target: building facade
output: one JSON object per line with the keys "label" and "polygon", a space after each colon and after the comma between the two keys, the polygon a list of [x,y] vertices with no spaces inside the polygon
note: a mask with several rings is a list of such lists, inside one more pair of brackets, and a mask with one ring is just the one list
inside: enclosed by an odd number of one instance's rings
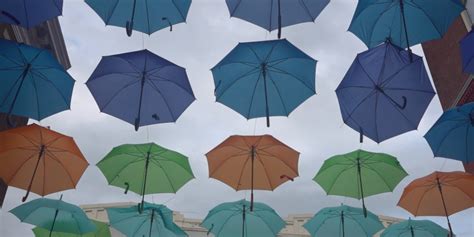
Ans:
{"label": "building facade", "polygon": [[[278,237],[310,237],[310,235],[303,226],[314,215],[308,214],[296,214],[294,215],[290,215],[285,218],[286,226],[280,233]],[[208,231],[200,226],[202,219],[187,218],[182,213],[174,212],[173,214],[175,223],[187,233],[188,233],[189,237],[201,237],[214,236],[211,234],[208,235]],[[138,204],[129,202],[130,203],[117,203],[93,205],[83,205],[82,208],[90,219],[108,223],[108,218],[106,208],[119,207],[129,207]],[[385,227],[395,223],[403,221],[402,219],[384,216],[378,216]],[[125,237],[124,235],[112,228],[111,229],[112,237]],[[379,233],[373,237],[377,237],[381,234]]]}
{"label": "building facade", "polygon": [[[69,69],[71,66],[67,52],[59,21],[55,18],[28,30],[19,26],[0,23],[0,38],[27,44],[32,46],[49,50],[58,60],[65,69]],[[0,131],[11,129],[11,125],[7,121],[7,115],[0,112]],[[12,116],[11,119],[16,126],[23,126],[27,124],[28,120],[29,119],[17,116]],[[1,207],[7,191],[7,187],[4,182],[0,179],[0,207]]]}

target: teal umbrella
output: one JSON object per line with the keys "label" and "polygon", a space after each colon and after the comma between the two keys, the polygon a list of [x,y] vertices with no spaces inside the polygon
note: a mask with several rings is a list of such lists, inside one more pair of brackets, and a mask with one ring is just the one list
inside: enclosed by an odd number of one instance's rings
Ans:
{"label": "teal umbrella", "polygon": [[443,228],[437,224],[431,221],[427,220],[413,220],[409,219],[409,220],[394,224],[390,225],[381,235],[381,237],[445,237],[449,235],[449,231]]}
{"label": "teal umbrella", "polygon": [[23,222],[27,223],[49,230],[49,237],[51,237],[53,232],[61,232],[75,234],[84,234],[96,231],[96,226],[88,218],[81,208],[75,205],[60,200],[56,200],[45,198],[40,198],[21,205],[11,210],[10,212]]}
{"label": "teal umbrella", "polygon": [[110,223],[112,227],[128,237],[149,237],[153,236],[166,237],[187,237],[188,235],[179,227],[173,222],[173,212],[164,205],[157,205],[145,202],[143,207],[143,211],[139,212],[138,208],[134,206],[126,208],[106,208]]}
{"label": "teal umbrella", "polygon": [[221,204],[212,209],[202,223],[201,226],[208,229],[208,233],[212,233],[216,237],[275,237],[286,226],[285,222],[272,208],[265,204],[255,202],[253,207],[253,211],[250,211],[250,202],[241,199],[240,201]]}
{"label": "teal umbrella", "polygon": [[[111,234],[109,226],[107,223],[106,223],[93,220],[92,221],[96,226],[96,231],[85,234],[84,235],[67,233],[59,232],[53,232],[51,236],[52,237],[112,237]],[[48,237],[50,234],[50,230],[44,229],[40,227],[36,227],[32,230],[35,235],[35,237]]]}
{"label": "teal umbrella", "polygon": [[346,237],[371,237],[376,233],[383,229],[384,227],[377,216],[369,211],[366,218],[364,218],[364,211],[360,208],[358,208],[342,205],[338,207],[331,207],[325,208],[320,211],[312,218],[308,222],[304,224],[304,228],[313,236],[335,237],[339,236]]}

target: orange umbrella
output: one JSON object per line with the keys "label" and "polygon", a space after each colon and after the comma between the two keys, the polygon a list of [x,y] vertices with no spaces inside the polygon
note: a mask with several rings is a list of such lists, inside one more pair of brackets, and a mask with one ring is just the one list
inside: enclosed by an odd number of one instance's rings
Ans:
{"label": "orange umbrella", "polygon": [[286,181],[291,180],[298,176],[298,165],[299,153],[268,134],[261,136],[231,136],[212,150],[206,154],[209,167],[209,176],[223,182],[236,190],[251,190],[251,211],[253,207],[253,193],[254,189],[261,190],[273,190]]}
{"label": "orange umbrella", "polygon": [[74,188],[85,170],[89,164],[82,154],[72,138],[53,131],[35,124],[8,130],[0,133],[0,178],[4,180],[7,185],[27,190],[26,194],[23,198],[23,202],[28,198],[30,191],[38,194],[42,196],[52,193]]}
{"label": "orange umbrella", "polygon": [[405,188],[398,205],[410,212],[415,216],[446,216],[451,236],[453,236],[451,225],[449,218],[450,215],[469,208],[474,207],[474,175],[464,172],[441,172],[437,171],[427,176],[414,180]]}

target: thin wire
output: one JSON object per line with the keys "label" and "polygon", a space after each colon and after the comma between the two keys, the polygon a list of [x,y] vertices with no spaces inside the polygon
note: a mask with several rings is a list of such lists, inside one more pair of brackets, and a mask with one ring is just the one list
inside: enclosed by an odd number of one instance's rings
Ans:
{"label": "thin wire", "polygon": [[144,37],[145,33],[142,33],[142,49],[145,49],[145,41]]}
{"label": "thin wire", "polygon": [[149,128],[147,125],[146,130],[147,142],[150,142],[150,136],[149,132]]}
{"label": "thin wire", "polygon": [[253,135],[256,135],[256,131],[257,123],[258,118],[256,118],[254,124]]}
{"label": "thin wire", "polygon": [[439,171],[443,171],[443,169],[445,166],[446,165],[447,159],[442,159],[444,160],[441,167]]}

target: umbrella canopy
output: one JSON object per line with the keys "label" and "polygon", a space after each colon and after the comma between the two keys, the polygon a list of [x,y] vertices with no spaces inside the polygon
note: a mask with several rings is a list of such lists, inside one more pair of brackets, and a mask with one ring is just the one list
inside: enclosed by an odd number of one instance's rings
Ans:
{"label": "umbrella canopy", "polygon": [[256,236],[261,237],[276,237],[281,230],[285,227],[286,223],[272,208],[265,204],[261,203],[255,203],[253,212],[249,209],[250,203],[244,199],[236,202],[230,202],[221,204],[213,208],[208,214],[202,223],[201,226],[208,229],[208,233],[212,233],[216,237],[252,237]]}
{"label": "umbrella canopy", "polygon": [[284,27],[306,22],[314,22],[319,15],[328,4],[329,0],[298,1],[290,0],[279,0],[275,1],[271,0],[261,0],[257,1],[253,0],[226,0],[226,1],[231,17],[236,17],[259,26],[271,32],[276,29],[278,29],[278,38],[281,38],[281,28]]}
{"label": "umbrella canopy", "polygon": [[470,163],[474,161],[474,102],[445,111],[425,136],[425,138],[429,144],[435,156],[440,157],[448,158],[461,161],[466,163]]}
{"label": "umbrella canopy", "polygon": [[0,61],[0,111],[7,114],[23,116],[37,120],[41,120],[49,116],[70,108],[71,97],[75,81],[64,69],[62,65],[45,49],[40,49],[10,41],[4,40],[0,40],[0,52],[1,56]]}
{"label": "umbrella canopy", "polygon": [[136,30],[145,33],[149,35],[157,31],[170,26],[170,32],[172,29],[172,25],[185,22],[192,0],[182,0],[178,1],[170,0],[162,0],[158,1],[152,0],[116,0],[112,1],[94,0],[86,0],[85,2],[99,15],[106,25],[111,25],[121,27],[125,27],[128,35],[131,36],[132,30]]}
{"label": "umbrella canopy", "polygon": [[0,22],[3,23],[10,24],[19,25],[26,28],[31,28],[43,23],[43,22],[61,15],[63,6],[63,0],[2,0],[0,4]]}
{"label": "umbrella canopy", "polygon": [[376,215],[368,211],[368,215],[365,219],[364,216],[363,209],[342,205],[338,207],[328,207],[321,210],[312,218],[306,222],[303,226],[313,237],[317,236],[346,237],[371,237],[384,228],[377,215]]}
{"label": "umbrella canopy", "polygon": [[470,31],[461,41],[460,44],[462,60],[463,70],[464,72],[473,74],[474,72],[474,59],[473,61],[474,55],[474,31]]}
{"label": "umbrella canopy", "polygon": [[[99,221],[92,220],[96,227],[96,231],[82,235],[78,234],[67,233],[61,232],[52,232],[51,237],[111,237],[111,234],[108,223],[99,222]],[[36,237],[49,237],[50,235],[50,231],[46,229],[39,227],[37,227],[33,229],[35,236]]]}
{"label": "umbrella canopy", "polygon": [[188,80],[185,69],[174,64],[158,56],[147,50],[142,50],[127,53],[103,57],[99,64],[89,79],[86,84],[93,95],[101,111],[115,117],[134,125],[136,130],[141,126],[162,123],[175,122],[184,111],[195,99],[193,92]]}
{"label": "umbrella canopy", "polygon": [[46,229],[51,237],[53,232],[61,232],[82,235],[96,231],[96,227],[87,217],[80,207],[63,201],[44,198],[39,198],[19,206],[11,210],[10,212],[23,222],[27,223]]}
{"label": "umbrella canopy", "polygon": [[267,126],[269,126],[269,116],[287,116],[297,107],[307,99],[315,94],[315,70],[317,61],[310,57],[287,41],[287,39],[279,40],[254,42],[240,43],[223,59],[217,65],[211,69],[214,77],[216,101],[228,106],[248,119],[262,117],[267,117]]}
{"label": "umbrella canopy", "polygon": [[431,221],[427,220],[413,220],[409,219],[409,220],[398,223],[392,224],[384,230],[380,237],[444,237],[448,236],[449,232],[437,224]]}
{"label": "umbrella canopy", "polygon": [[142,196],[142,206],[144,203],[144,197],[146,194],[161,193],[175,193],[184,185],[194,177],[187,157],[175,151],[169,150],[154,143],[146,144],[127,144],[116,147],[104,158],[100,161],[97,165],[107,179],[109,184],[118,187],[126,189],[125,193],[129,190]]}
{"label": "umbrella canopy", "polygon": [[353,152],[341,155],[334,156],[326,160],[321,168],[316,175],[313,180],[319,184],[329,195],[336,195],[355,198],[362,199],[363,209],[366,211],[364,200],[365,197],[387,192],[392,192],[402,179],[408,175],[395,157],[382,153],[373,153],[362,150],[358,150]]}
{"label": "umbrella canopy", "polygon": [[350,25],[349,30],[362,40],[370,49],[384,42],[389,38],[395,45],[405,48],[427,41],[435,39],[442,38],[449,28],[454,20],[459,17],[461,12],[465,9],[463,4],[458,0],[439,0],[435,1],[417,0],[359,0],[357,7]]}
{"label": "umbrella canopy", "polygon": [[474,175],[464,172],[442,172],[436,171],[429,175],[412,181],[405,189],[399,201],[398,205],[416,216],[446,216],[451,236],[453,236],[451,225],[449,220],[449,216],[460,211],[474,207]]}
{"label": "umbrella canopy", "polygon": [[421,119],[435,94],[421,57],[413,54],[413,61],[409,61],[409,53],[388,42],[379,46],[359,54],[336,90],[343,119],[346,124],[361,134],[361,140],[364,135],[378,143],[403,133],[417,129]]}
{"label": "umbrella canopy", "polygon": [[188,235],[173,222],[173,211],[162,205],[157,205],[149,203],[145,203],[142,212],[138,212],[137,207],[121,208],[108,208],[106,209],[111,226],[128,237],[149,237],[153,236],[168,237],[187,237]]}
{"label": "umbrella canopy", "polygon": [[25,201],[30,191],[42,196],[61,191],[75,188],[85,170],[89,165],[72,138],[35,124],[30,125],[4,131],[0,133],[0,178],[8,185],[27,190],[27,195],[22,199]]}
{"label": "umbrella canopy", "polygon": [[250,208],[253,209],[253,190],[273,190],[282,184],[298,176],[298,165],[299,153],[276,139],[270,135],[265,135],[261,136],[231,136],[212,150],[206,154],[209,168],[209,176],[218,180],[228,185],[237,191],[242,190],[251,190],[251,203]]}

